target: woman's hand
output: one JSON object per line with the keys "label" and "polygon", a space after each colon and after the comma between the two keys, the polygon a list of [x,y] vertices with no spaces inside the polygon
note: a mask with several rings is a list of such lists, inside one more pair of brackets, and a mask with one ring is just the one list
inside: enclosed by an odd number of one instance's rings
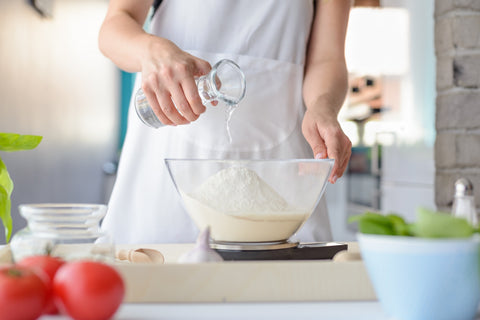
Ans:
{"label": "woman's hand", "polygon": [[337,179],[341,177],[346,169],[351,155],[351,149],[352,145],[349,139],[342,130],[336,118],[329,115],[325,115],[311,110],[307,110],[304,117],[302,125],[302,131],[305,138],[310,145],[316,159],[322,159],[326,158],[335,159],[335,161],[329,180],[330,183],[335,183]]}
{"label": "woman's hand", "polygon": [[167,125],[173,125],[186,124],[197,119],[199,115],[205,111],[198,93],[194,78],[208,73],[211,67],[208,62],[193,56],[183,51],[171,41],[146,33],[142,27],[154,0],[110,0],[107,14],[100,30],[99,37],[99,49],[120,68],[129,72],[142,72],[142,88],[150,105],[161,122]]}
{"label": "woman's hand", "polygon": [[337,0],[333,1],[317,1],[315,15],[310,36],[305,71],[303,90],[304,101],[307,109],[303,120],[302,129],[304,136],[312,148],[315,158],[327,158],[336,159],[329,180],[332,184],[342,176],[347,166],[351,153],[351,142],[341,129],[337,119],[338,112],[342,106],[347,89],[347,72],[344,51],[345,36],[351,3],[351,0]]}
{"label": "woman's hand", "polygon": [[160,38],[152,36],[151,43],[146,55],[142,60],[142,88],[151,107],[161,122],[166,125],[178,125],[187,124],[197,119],[201,113],[205,112],[205,106],[203,105],[196,86],[195,78],[208,73],[211,68],[210,64],[206,61],[191,55],[183,51],[170,41]]}

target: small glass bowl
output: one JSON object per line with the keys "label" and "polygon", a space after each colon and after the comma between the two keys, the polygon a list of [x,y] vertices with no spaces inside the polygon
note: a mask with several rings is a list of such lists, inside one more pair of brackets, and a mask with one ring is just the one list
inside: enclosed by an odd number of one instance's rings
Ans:
{"label": "small glass bowl", "polygon": [[100,223],[107,210],[107,206],[102,204],[74,204],[70,203],[60,204],[47,203],[43,204],[25,204],[19,206],[20,213],[27,221],[27,227],[17,232],[13,237],[10,246],[14,261],[19,261],[28,256],[49,254],[67,260],[85,259],[107,261],[114,261],[114,246],[112,238],[104,231],[100,229]]}

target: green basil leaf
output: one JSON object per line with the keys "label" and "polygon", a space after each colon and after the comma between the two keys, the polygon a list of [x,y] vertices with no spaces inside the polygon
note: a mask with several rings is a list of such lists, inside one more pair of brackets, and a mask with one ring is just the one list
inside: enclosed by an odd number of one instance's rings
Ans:
{"label": "green basil leaf", "polygon": [[12,133],[0,133],[0,151],[13,151],[28,150],[33,149],[38,146],[42,139],[42,136],[28,135],[23,135]]}
{"label": "green basil leaf", "polygon": [[388,214],[386,217],[389,219],[392,224],[393,229],[395,234],[397,235],[404,236],[411,236],[411,234],[409,226],[402,217],[396,214]]}
{"label": "green basil leaf", "polygon": [[396,224],[406,224],[405,220],[400,216],[396,214],[387,214],[386,217],[391,223]]}
{"label": "green basil leaf", "polygon": [[417,220],[413,229],[414,235],[419,237],[432,238],[461,238],[473,236],[475,229],[466,219],[462,218],[456,217],[448,213],[441,212],[437,212],[424,208],[417,208]]}
{"label": "green basil leaf", "polygon": [[0,157],[0,185],[4,187],[7,192],[8,196],[11,196],[11,194],[13,190],[13,182],[7,170],[6,166]]}
{"label": "green basil leaf", "polygon": [[4,187],[0,185],[0,219],[1,219],[5,229],[5,234],[6,242],[8,243],[10,239],[12,231],[13,225],[12,226],[11,209],[11,202],[10,197],[7,191]]}
{"label": "green basil leaf", "polygon": [[358,226],[361,233],[374,234],[395,235],[395,232],[393,224],[390,219],[386,216],[382,214],[373,212],[365,212],[364,214],[352,216],[348,219],[348,222],[358,222]]}
{"label": "green basil leaf", "polygon": [[2,159],[0,157],[0,219],[1,219],[5,229],[5,235],[7,244],[11,235],[12,230],[11,207],[11,199],[10,199],[13,189],[13,182]]}
{"label": "green basil leaf", "polygon": [[392,226],[392,225],[385,224],[381,223],[377,220],[365,219],[361,219],[358,224],[360,233],[369,234],[391,235],[395,235],[395,232]]}
{"label": "green basil leaf", "polygon": [[[11,205],[11,196],[13,189],[13,182],[4,163],[0,157],[0,217],[5,229],[5,235],[7,243],[9,242],[11,236],[12,230]],[[42,138],[41,136],[29,135],[23,135],[12,133],[0,133],[0,151],[17,151],[34,149],[41,142]]]}
{"label": "green basil leaf", "polygon": [[385,215],[382,215],[384,214],[368,211],[366,212],[358,215],[350,216],[348,220],[349,224],[350,223],[356,222],[367,219],[377,221],[380,223],[389,223],[388,217],[387,219]]}

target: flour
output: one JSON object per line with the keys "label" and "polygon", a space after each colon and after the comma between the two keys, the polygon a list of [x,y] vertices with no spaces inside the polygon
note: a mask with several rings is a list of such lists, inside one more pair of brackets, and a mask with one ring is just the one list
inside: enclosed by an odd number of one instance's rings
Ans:
{"label": "flour", "polygon": [[227,213],[237,213],[254,212],[260,214],[267,212],[285,211],[288,207],[288,203],[270,186],[253,171],[244,167],[231,167],[220,171],[210,177],[198,188],[191,195],[201,202],[219,211]]}
{"label": "flour", "polygon": [[210,225],[212,238],[218,241],[238,241],[242,242],[287,240],[302,225],[310,213],[293,207],[267,183],[253,171],[244,167],[231,167],[220,171],[208,178],[190,194],[181,192],[187,209],[192,218],[201,230]]}

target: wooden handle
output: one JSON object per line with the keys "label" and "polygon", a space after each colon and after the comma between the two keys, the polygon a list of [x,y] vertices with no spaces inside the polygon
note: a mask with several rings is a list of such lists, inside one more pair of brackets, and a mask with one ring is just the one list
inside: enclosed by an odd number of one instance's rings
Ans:
{"label": "wooden handle", "polygon": [[151,249],[140,248],[138,249],[132,249],[128,250],[124,249],[117,251],[116,258],[120,260],[126,260],[130,262],[137,263],[164,263],[164,257],[159,251]]}

